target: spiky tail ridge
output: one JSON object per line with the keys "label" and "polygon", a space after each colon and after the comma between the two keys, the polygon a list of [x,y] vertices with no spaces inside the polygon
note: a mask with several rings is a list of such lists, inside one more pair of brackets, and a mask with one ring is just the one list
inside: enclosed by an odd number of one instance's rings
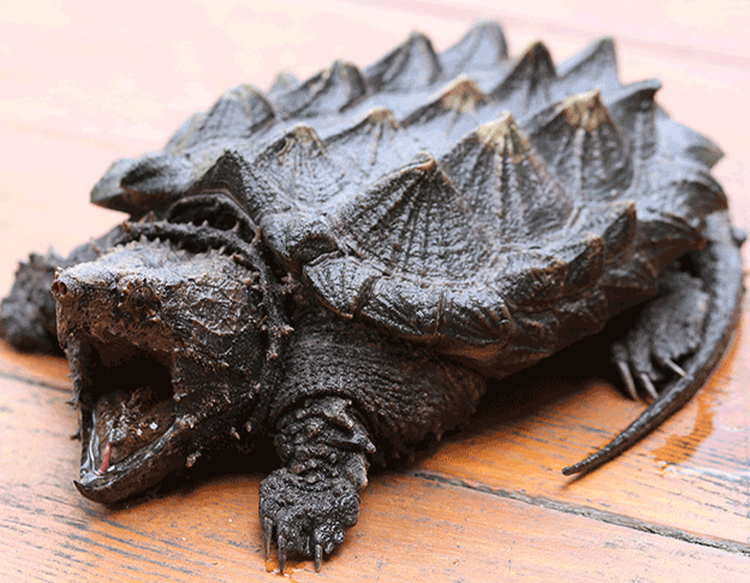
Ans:
{"label": "spiky tail ridge", "polygon": [[699,347],[686,364],[684,377],[679,378],[671,385],[632,423],[609,443],[583,460],[562,470],[563,475],[570,475],[586,473],[613,459],[647,435],[688,402],[706,381],[720,360],[730,343],[741,312],[741,303],[744,291],[742,263],[739,248],[744,239],[732,226],[726,213],[722,212],[709,216],[706,221],[706,234],[708,242],[704,249],[695,253],[694,262],[697,273],[710,297],[710,304]]}

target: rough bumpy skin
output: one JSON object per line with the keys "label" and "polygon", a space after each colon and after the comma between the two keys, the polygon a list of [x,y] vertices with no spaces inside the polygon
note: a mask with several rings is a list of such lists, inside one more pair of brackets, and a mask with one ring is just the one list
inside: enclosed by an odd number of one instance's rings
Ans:
{"label": "rough bumpy skin", "polygon": [[92,191],[93,203],[130,213],[130,220],[64,259],[52,252],[21,265],[11,295],[3,301],[0,325],[7,339],[22,348],[52,349],[55,332],[70,361],[81,418],[82,458],[78,487],[83,495],[107,505],[140,494],[171,474],[232,448],[248,454],[264,435],[272,435],[282,464],[261,486],[259,511],[267,553],[275,540],[282,571],[288,552],[313,558],[318,569],[356,521],[369,464],[413,454],[469,418],[484,391],[486,377],[504,378],[593,333],[623,311],[634,314],[630,330],[612,343],[612,357],[629,396],[647,395],[653,402],[629,428],[585,461],[562,470],[567,474],[589,471],[626,449],[682,406],[702,385],[731,339],[743,290],[739,247],[745,236],[730,225],[725,195],[709,171],[722,154],[712,142],[673,120],[654,102],[658,81],[620,84],[612,40],[603,39],[557,67],[541,42],[510,59],[500,26],[482,21],[453,47],[437,55],[427,37],[415,33],[376,63],[363,69],[339,60],[304,82],[284,73],[266,94],[246,84],[226,92],[208,111],[189,118],[160,152],[114,163]]}

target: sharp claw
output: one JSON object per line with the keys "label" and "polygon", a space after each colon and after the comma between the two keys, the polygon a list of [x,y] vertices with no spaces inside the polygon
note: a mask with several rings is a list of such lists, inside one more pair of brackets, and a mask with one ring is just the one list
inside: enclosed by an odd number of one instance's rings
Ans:
{"label": "sharp claw", "polygon": [[265,516],[263,524],[264,550],[266,559],[270,558],[270,550],[274,524],[272,519]]}
{"label": "sharp claw", "polygon": [[644,389],[646,390],[653,400],[657,400],[659,395],[651,380],[646,373],[639,373],[639,378]]}
{"label": "sharp claw", "polygon": [[278,551],[279,569],[281,574],[283,574],[285,569],[286,551],[286,543],[285,539],[283,535],[279,535],[277,541],[278,547]]}
{"label": "sharp claw", "polygon": [[315,544],[315,555],[314,559],[316,572],[319,572],[321,570],[323,557],[323,548],[321,544]]}
{"label": "sharp claw", "polygon": [[686,376],[686,372],[680,366],[670,359],[667,358],[663,360],[663,365],[669,368],[679,376],[683,378]]}
{"label": "sharp claw", "polygon": [[616,364],[619,370],[621,378],[624,384],[628,394],[633,400],[638,400],[638,396],[636,386],[629,368],[626,361],[617,359]]}

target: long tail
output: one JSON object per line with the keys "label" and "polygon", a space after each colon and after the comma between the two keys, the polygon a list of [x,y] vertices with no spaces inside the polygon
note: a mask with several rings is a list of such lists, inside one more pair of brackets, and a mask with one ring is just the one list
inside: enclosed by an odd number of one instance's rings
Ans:
{"label": "long tail", "polygon": [[707,218],[706,226],[708,243],[703,250],[695,254],[694,262],[699,276],[703,281],[711,302],[700,345],[684,368],[686,374],[671,385],[629,426],[606,445],[580,462],[562,469],[563,474],[570,475],[588,472],[611,460],[651,432],[670,416],[685,405],[706,381],[717,364],[729,344],[740,315],[743,292],[743,269],[739,248],[745,237],[731,226],[727,213],[717,213]]}

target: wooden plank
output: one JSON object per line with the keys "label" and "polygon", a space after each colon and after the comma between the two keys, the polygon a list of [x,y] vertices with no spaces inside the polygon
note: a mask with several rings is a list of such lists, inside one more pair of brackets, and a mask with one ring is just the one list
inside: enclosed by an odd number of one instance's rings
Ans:
{"label": "wooden plank", "polygon": [[633,419],[644,406],[625,399],[607,383],[594,379],[584,381],[580,387],[565,378],[564,363],[547,371],[552,376],[522,377],[508,395],[488,399],[485,409],[477,415],[476,426],[442,444],[437,452],[425,457],[413,471],[418,475],[432,475],[500,492],[523,492],[524,496],[632,517],[659,526],[677,529],[720,547],[727,546],[750,554],[750,458],[747,447],[750,430],[750,418],[747,362],[738,355],[747,353],[749,335],[745,330],[733,353],[692,402],[645,440],[602,468],[577,480],[561,475],[561,468],[579,460],[606,442]]}
{"label": "wooden plank", "polygon": [[[264,561],[257,513],[259,474],[227,475],[171,492],[164,497],[112,511],[81,498],[70,483],[79,457],[79,444],[68,437],[76,421],[63,392],[0,377],[3,405],[0,409],[0,440],[4,470],[0,476],[0,576],[5,580],[69,581],[91,580],[128,581],[209,581],[264,580],[277,569],[276,560]],[[338,581],[361,580],[398,581],[484,581],[502,576],[507,580],[544,581],[552,577],[563,581],[618,580],[662,581],[674,578],[682,581],[741,580],[750,576],[750,558],[580,516],[471,489],[393,473],[375,474],[365,494],[361,519],[338,554],[316,575],[310,562],[290,562],[287,574],[294,581]]]}
{"label": "wooden plank", "polygon": [[0,340],[0,373],[4,376],[51,387],[67,392],[72,388],[69,376],[69,367],[67,361],[63,356],[59,357],[20,352],[14,349],[4,341]]}

